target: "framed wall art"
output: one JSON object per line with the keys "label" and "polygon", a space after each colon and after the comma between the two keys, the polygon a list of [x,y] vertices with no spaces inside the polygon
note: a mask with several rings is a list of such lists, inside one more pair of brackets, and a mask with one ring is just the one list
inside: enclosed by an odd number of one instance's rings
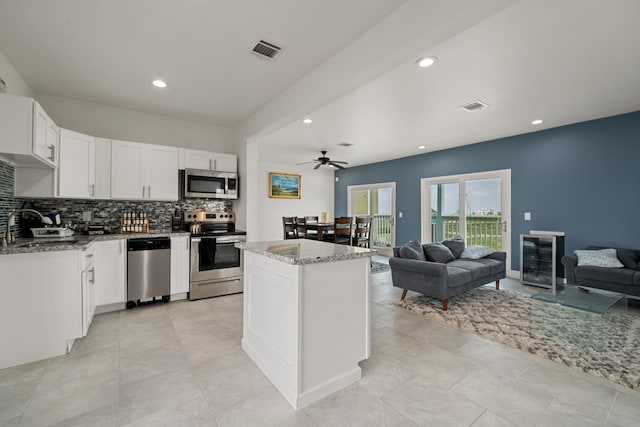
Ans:
{"label": "framed wall art", "polygon": [[272,198],[295,199],[301,199],[301,176],[296,174],[292,174],[273,172],[269,172],[269,197]]}

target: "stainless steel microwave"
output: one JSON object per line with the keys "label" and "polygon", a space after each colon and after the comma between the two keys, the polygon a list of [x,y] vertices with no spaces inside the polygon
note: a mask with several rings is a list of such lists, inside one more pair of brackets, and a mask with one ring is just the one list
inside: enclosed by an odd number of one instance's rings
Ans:
{"label": "stainless steel microwave", "polygon": [[206,198],[229,199],[237,199],[238,195],[238,178],[236,173],[196,169],[185,169],[184,182],[184,196],[187,198]]}

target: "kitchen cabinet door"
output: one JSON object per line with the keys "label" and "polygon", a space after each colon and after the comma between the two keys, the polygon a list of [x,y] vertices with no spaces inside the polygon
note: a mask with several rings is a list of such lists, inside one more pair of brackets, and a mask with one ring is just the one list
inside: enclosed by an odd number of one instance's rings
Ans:
{"label": "kitchen cabinet door", "polygon": [[144,144],[116,140],[112,140],[111,191],[111,199],[137,200],[145,198],[146,194],[146,184],[144,181],[143,169],[144,151]]}
{"label": "kitchen cabinet door", "polygon": [[95,138],[95,199],[110,199],[111,195],[111,139]]}
{"label": "kitchen cabinet door", "polygon": [[190,257],[190,240],[189,236],[171,236],[171,294],[185,293],[189,291]]}
{"label": "kitchen cabinet door", "polygon": [[185,168],[211,170],[230,172],[237,172],[237,155],[220,153],[197,150],[185,149]]}
{"label": "kitchen cabinet door", "polygon": [[47,115],[39,104],[31,98],[4,94],[0,94],[0,153],[3,154],[17,166],[33,168],[55,168],[57,164],[57,128],[54,122]]}
{"label": "kitchen cabinet door", "polygon": [[111,304],[126,303],[126,239],[94,242],[95,252],[95,306],[101,306]]}
{"label": "kitchen cabinet door", "polygon": [[95,138],[91,136],[64,129],[60,129],[60,155],[58,173],[58,197],[73,198],[91,199],[95,197]]}
{"label": "kitchen cabinet door", "polygon": [[95,299],[95,266],[94,262],[95,252],[92,246],[82,253],[83,258],[82,263],[83,267],[81,276],[82,300],[82,337],[86,336],[94,315],[96,306]]}
{"label": "kitchen cabinet door", "polygon": [[154,145],[146,144],[144,161],[143,165],[146,188],[146,199],[153,200],[164,200],[173,201],[178,200],[178,151],[176,147]]}
{"label": "kitchen cabinet door", "polygon": [[50,117],[46,113],[42,107],[38,103],[34,101],[33,124],[33,154],[38,157],[46,163],[53,167],[57,166],[57,157],[56,153],[58,148],[58,128]]}

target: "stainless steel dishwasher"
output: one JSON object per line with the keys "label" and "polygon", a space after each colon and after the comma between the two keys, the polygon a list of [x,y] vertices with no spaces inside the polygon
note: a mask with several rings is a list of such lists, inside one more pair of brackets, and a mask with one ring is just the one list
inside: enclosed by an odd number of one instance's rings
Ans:
{"label": "stainless steel dishwasher", "polygon": [[144,303],[156,301],[159,296],[164,303],[168,302],[170,293],[171,259],[170,237],[129,239],[127,243],[127,308],[131,308]]}

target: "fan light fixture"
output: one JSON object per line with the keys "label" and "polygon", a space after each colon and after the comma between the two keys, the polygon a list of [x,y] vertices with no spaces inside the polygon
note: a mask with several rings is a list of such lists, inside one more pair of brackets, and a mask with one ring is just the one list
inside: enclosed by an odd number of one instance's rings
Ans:
{"label": "fan light fixture", "polygon": [[167,83],[165,81],[158,79],[157,79],[152,82],[152,83],[155,87],[160,88],[165,88],[167,87]]}
{"label": "fan light fixture", "polygon": [[427,56],[429,57],[425,57],[419,58],[416,62],[417,66],[421,68],[426,68],[431,66],[437,62],[437,58],[433,56]]}
{"label": "fan light fixture", "polygon": [[339,169],[343,169],[346,167],[343,165],[348,165],[348,163],[343,161],[335,161],[326,156],[327,152],[326,150],[321,150],[321,156],[309,162],[298,163],[297,166],[305,164],[315,163],[314,170],[318,169],[322,166],[327,166],[333,168]]}

